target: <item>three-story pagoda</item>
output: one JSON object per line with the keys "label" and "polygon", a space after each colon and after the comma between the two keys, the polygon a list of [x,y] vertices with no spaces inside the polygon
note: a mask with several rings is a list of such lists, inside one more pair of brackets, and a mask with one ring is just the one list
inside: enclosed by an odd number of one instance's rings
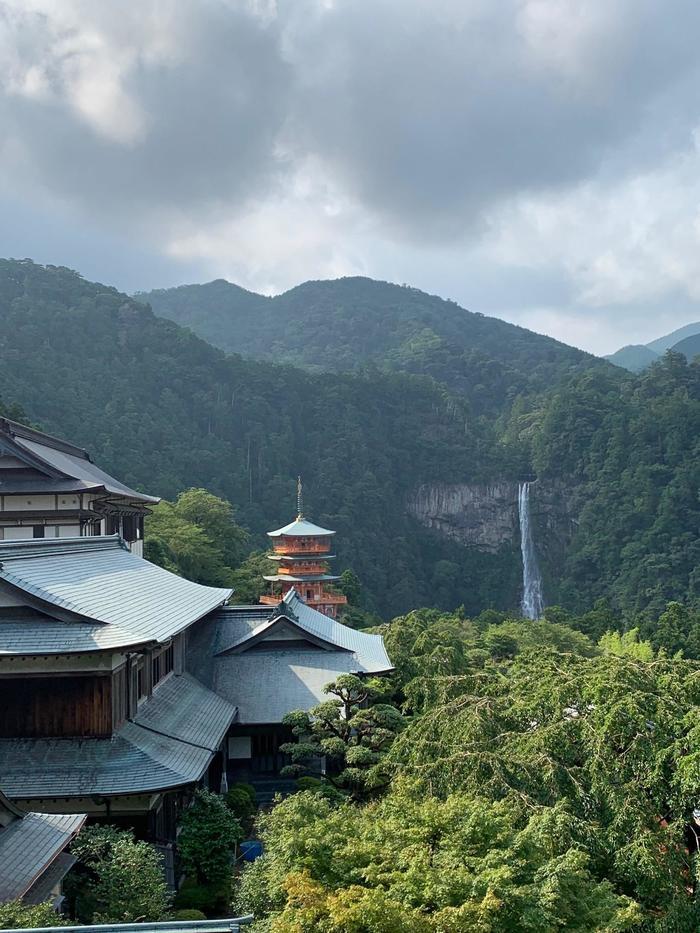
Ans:
{"label": "three-story pagoda", "polygon": [[329,573],[328,561],[336,556],[331,552],[334,531],[323,528],[307,520],[303,514],[301,478],[297,487],[297,518],[284,527],[267,533],[273,542],[268,558],[276,563],[276,573],[263,577],[271,583],[271,593],[261,597],[260,602],[267,605],[276,605],[292,588],[310,606],[331,618],[337,618],[339,608],[348,602],[344,595],[326,590],[325,585],[339,580],[338,576]]}

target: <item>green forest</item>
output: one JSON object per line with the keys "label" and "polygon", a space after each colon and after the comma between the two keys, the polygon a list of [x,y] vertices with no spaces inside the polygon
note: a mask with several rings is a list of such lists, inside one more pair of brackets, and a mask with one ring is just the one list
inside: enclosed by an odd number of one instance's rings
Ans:
{"label": "green forest", "polygon": [[[63,268],[9,260],[0,262],[0,395],[43,428],[88,448],[96,461],[128,483],[174,502],[185,489],[202,488],[229,502],[247,543],[225,566],[238,571],[241,597],[250,593],[262,559],[241,564],[246,554],[259,555],[266,545],[265,532],[293,517],[295,476],[303,474],[308,515],[337,531],[338,570],[353,572],[362,585],[362,609],[386,619],[418,607],[512,610],[520,603],[521,569],[518,536],[490,551],[462,545],[423,526],[407,512],[406,500],[420,484],[481,484],[534,478],[533,517],[548,604],[581,614],[602,600],[627,625],[654,623],[672,600],[698,606],[698,582],[700,365],[672,352],[637,376],[551,340],[410,289],[358,278],[308,284],[275,299],[262,299],[222,282],[148,295],[158,311],[175,296],[188,315],[209,320],[214,306],[222,318],[238,321],[240,355],[228,355],[134,299]],[[291,352],[254,360],[280,320],[279,338]],[[562,504],[555,519],[541,506],[551,490]],[[274,311],[252,313],[261,302]],[[419,348],[411,363],[406,349]],[[414,341],[420,323],[424,340]]]}
{"label": "green forest", "polygon": [[409,287],[357,277],[308,282],[272,299],[256,295],[222,280],[139,295],[159,315],[186,326],[217,347],[255,359],[287,363],[317,371],[375,371],[411,373],[429,377],[469,402],[471,413],[494,415],[508,408],[517,395],[546,389],[573,372],[592,367],[607,369],[607,364],[577,349],[500,320],[465,310],[457,304]]}

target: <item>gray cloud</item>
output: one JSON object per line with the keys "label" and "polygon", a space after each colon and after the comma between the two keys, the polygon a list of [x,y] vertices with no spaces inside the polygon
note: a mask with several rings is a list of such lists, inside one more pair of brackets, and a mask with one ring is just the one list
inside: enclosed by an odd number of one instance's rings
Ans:
{"label": "gray cloud", "polygon": [[[483,209],[511,194],[566,186],[598,171],[604,159],[631,136],[640,133],[656,98],[698,69],[695,35],[700,24],[700,6],[684,1],[674,5],[674,16],[653,0],[583,4],[507,1],[495,3],[414,4],[377,0],[372,5],[341,3],[298,31],[295,64],[302,73],[311,61],[310,76],[296,96],[295,124],[300,145],[309,139],[315,153],[322,153],[350,189],[409,235],[424,237],[432,232],[453,236],[476,223]],[[654,129],[657,150],[676,111]]]}
{"label": "gray cloud", "polygon": [[671,9],[653,0],[591,0],[583,5],[560,0],[271,0],[105,0],[0,0],[0,194],[7,206],[0,244],[6,254],[31,253],[31,225],[38,211],[46,217],[36,247],[49,259],[52,226],[68,225],[75,235],[54,237],[64,263],[67,242],[86,275],[112,252],[117,285],[146,287],[191,274],[225,274],[254,289],[282,289],[305,277],[361,272],[406,281],[453,296],[470,307],[509,315],[602,350],[653,302],[665,302],[674,323],[700,300],[693,258],[697,254],[700,159],[696,150],[698,64],[695,39],[700,25],[700,8],[690,0],[676,0]]}

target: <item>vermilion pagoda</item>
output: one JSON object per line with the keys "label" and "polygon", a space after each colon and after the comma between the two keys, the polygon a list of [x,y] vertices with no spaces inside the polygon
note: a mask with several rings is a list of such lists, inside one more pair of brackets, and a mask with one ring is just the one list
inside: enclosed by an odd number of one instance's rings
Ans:
{"label": "vermilion pagoda", "polygon": [[344,595],[326,590],[324,585],[336,581],[339,577],[329,573],[328,563],[335,555],[331,553],[331,544],[335,532],[316,525],[304,518],[303,512],[301,479],[299,479],[297,490],[298,513],[295,520],[282,528],[267,533],[273,540],[272,550],[267,557],[277,563],[276,573],[263,578],[271,583],[271,594],[260,597],[260,602],[267,605],[276,605],[293,588],[308,605],[332,618],[337,618],[338,608],[348,602]]}

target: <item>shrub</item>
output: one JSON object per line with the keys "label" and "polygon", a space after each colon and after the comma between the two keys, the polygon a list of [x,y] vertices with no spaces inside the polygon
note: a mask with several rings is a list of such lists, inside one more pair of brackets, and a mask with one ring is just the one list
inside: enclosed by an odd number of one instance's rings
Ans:
{"label": "shrub", "polygon": [[188,879],[182,886],[175,899],[175,907],[178,913],[185,911],[204,914],[205,917],[226,914],[230,897],[230,879],[218,884],[199,884]]}
{"label": "shrub", "polygon": [[189,878],[207,884],[217,884],[230,877],[232,857],[237,843],[244,837],[241,826],[224,802],[223,798],[209,791],[198,790],[190,807],[183,815],[180,825],[181,829],[178,839],[178,848],[183,869]]}
{"label": "shrub", "polygon": [[246,830],[249,830],[252,823],[252,819],[257,809],[256,798],[254,789],[250,785],[240,784],[235,784],[230,788],[225,797],[225,801],[227,806],[238,820],[240,820]]}
{"label": "shrub", "polygon": [[342,801],[347,799],[346,795],[325,780],[309,776],[298,778],[296,782],[298,790],[302,792],[307,791],[318,795],[330,801]]}
{"label": "shrub", "polygon": [[207,920],[207,915],[202,910],[194,909],[178,909],[173,914],[173,919],[177,921],[186,921]]}
{"label": "shrub", "polygon": [[44,927],[65,925],[66,922],[59,917],[50,901],[35,905],[25,905],[19,900],[0,904],[0,929],[16,929]]}
{"label": "shrub", "polygon": [[167,914],[171,898],[164,878],[160,855],[148,843],[136,840],[131,832],[110,826],[92,826],[83,830],[71,847],[71,851],[78,859],[79,863],[67,877],[65,887],[66,894],[77,918],[84,923],[145,922],[163,920]]}

